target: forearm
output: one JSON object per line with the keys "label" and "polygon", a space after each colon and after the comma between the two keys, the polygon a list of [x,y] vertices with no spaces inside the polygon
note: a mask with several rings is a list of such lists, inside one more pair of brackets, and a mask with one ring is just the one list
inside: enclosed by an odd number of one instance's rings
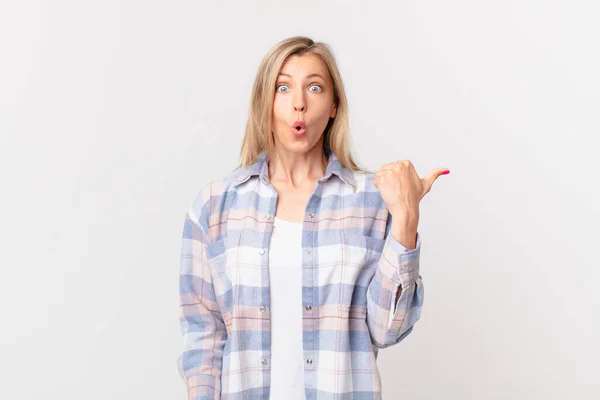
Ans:
{"label": "forearm", "polygon": [[402,245],[411,251],[416,248],[416,236],[418,228],[419,217],[418,212],[412,213],[401,211],[403,212],[396,212],[392,213],[392,225],[390,229],[390,234]]}

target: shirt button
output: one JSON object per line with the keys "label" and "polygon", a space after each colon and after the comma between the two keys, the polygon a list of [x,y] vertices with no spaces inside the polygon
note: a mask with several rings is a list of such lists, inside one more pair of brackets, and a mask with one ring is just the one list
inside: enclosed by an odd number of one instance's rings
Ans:
{"label": "shirt button", "polygon": [[312,306],[311,305],[307,305],[306,304],[305,309],[309,311],[312,310]]}
{"label": "shirt button", "polygon": [[266,310],[267,309],[263,306],[260,306],[260,310],[263,314]]}
{"label": "shirt button", "polygon": [[311,213],[308,214],[309,218],[313,218],[314,215]]}
{"label": "shirt button", "polygon": [[260,255],[264,255],[265,254],[265,250],[264,249],[260,249],[259,252]]}
{"label": "shirt button", "polygon": [[311,251],[310,249],[306,249],[305,251],[308,255],[309,253],[310,255]]}
{"label": "shirt button", "polygon": [[263,358],[261,362],[263,366],[266,366],[268,362],[266,358]]}
{"label": "shirt button", "polygon": [[313,360],[312,362],[312,358],[311,360],[310,358],[306,360],[307,364],[312,364]]}

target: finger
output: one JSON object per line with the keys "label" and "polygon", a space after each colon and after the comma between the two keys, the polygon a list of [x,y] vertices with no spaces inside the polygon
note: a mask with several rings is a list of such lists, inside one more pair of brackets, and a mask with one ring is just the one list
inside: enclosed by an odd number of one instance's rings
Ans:
{"label": "finger", "polygon": [[384,165],[385,166],[381,166],[376,173],[379,174],[383,173],[387,171],[392,171],[393,169],[393,167],[392,166],[388,166]]}
{"label": "finger", "polygon": [[393,174],[393,170],[388,168],[384,169],[380,169],[380,170],[376,172],[375,176],[378,177],[384,176],[389,174]]}
{"label": "finger", "polygon": [[392,162],[381,165],[380,170],[385,169],[393,170],[398,168],[404,165],[409,166],[413,164],[408,160],[398,160],[393,162]]}
{"label": "finger", "polygon": [[399,161],[396,161],[388,163],[381,165],[380,169],[381,168],[392,168],[397,165]]}

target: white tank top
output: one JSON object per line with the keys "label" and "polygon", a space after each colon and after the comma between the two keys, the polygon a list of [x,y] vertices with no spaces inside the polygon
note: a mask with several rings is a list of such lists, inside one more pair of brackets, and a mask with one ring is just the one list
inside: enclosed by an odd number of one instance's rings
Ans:
{"label": "white tank top", "polygon": [[271,378],[270,399],[305,400],[305,393],[302,326],[303,309],[302,300],[302,238],[303,224],[287,221],[274,216],[274,224],[269,246],[269,263],[271,306]]}

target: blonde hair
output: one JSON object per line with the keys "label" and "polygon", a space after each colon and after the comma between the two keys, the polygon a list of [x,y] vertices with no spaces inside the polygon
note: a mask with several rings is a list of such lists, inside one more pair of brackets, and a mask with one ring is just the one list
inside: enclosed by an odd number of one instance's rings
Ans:
{"label": "blonde hair", "polygon": [[355,161],[350,148],[348,109],[346,96],[341,76],[338,70],[335,58],[329,46],[321,42],[315,42],[306,36],[296,36],[282,40],[270,49],[262,60],[257,72],[252,91],[248,117],[243,142],[240,153],[240,162],[237,168],[249,166],[254,163],[261,152],[265,149],[272,160],[274,149],[274,140],[272,134],[272,117],[276,80],[283,65],[289,56],[311,54],[319,57],[327,67],[333,83],[334,103],[337,109],[335,118],[329,120],[324,132],[324,152],[333,151],[344,168],[353,171],[369,172]]}

